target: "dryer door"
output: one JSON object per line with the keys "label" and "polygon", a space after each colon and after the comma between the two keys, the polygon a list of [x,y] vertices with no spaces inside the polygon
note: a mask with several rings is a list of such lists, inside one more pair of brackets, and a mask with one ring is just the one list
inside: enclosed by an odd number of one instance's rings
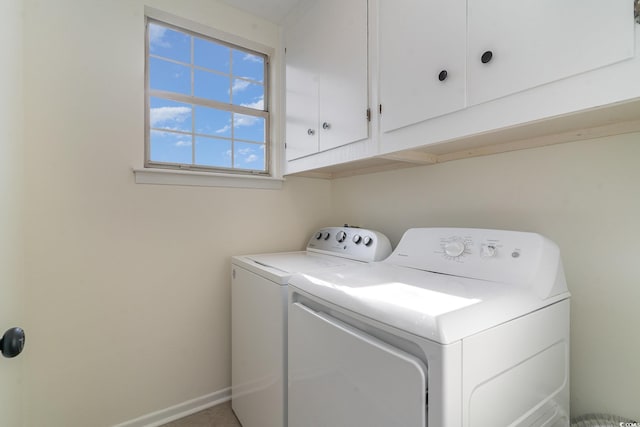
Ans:
{"label": "dryer door", "polygon": [[426,368],[420,360],[324,313],[317,312],[297,302],[289,306],[289,427],[331,426],[335,427],[374,426],[386,427],[394,425],[406,427],[424,427],[426,416]]}

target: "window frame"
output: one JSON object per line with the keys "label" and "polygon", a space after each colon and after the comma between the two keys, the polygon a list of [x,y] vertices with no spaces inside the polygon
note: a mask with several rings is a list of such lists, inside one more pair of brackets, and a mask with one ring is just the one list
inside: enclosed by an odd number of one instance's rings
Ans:
{"label": "window frame", "polygon": [[[273,92],[271,76],[273,49],[240,37],[153,9],[145,7],[144,26],[145,47],[144,70],[145,86],[144,103],[145,113],[144,170],[136,169],[136,182],[143,182],[138,180],[138,175],[146,171],[158,171],[192,173],[198,176],[208,175],[222,177],[252,177],[266,179],[274,177],[276,165],[273,158],[274,150],[272,134],[273,118],[271,111],[272,94]],[[153,56],[150,51],[149,34],[149,27],[152,22],[183,33],[229,47],[234,50],[264,57],[263,94],[263,110],[254,109],[235,104],[199,98],[191,94],[186,95],[150,88],[149,62]],[[151,134],[150,101],[154,96],[173,101],[185,103],[192,105],[191,114],[195,113],[195,106],[202,106],[232,113],[263,118],[265,125],[264,143],[251,141],[230,137],[232,162],[235,155],[233,145],[236,141],[264,145],[264,171],[232,167],[222,167],[180,163],[151,161]],[[195,132],[193,124],[190,132],[181,133],[191,137],[194,145],[196,136],[205,136]],[[234,80],[242,77],[230,74],[230,85]],[[194,64],[188,64],[194,70],[199,68]],[[201,178],[196,182],[204,182]],[[190,82],[193,84],[193,74]]]}

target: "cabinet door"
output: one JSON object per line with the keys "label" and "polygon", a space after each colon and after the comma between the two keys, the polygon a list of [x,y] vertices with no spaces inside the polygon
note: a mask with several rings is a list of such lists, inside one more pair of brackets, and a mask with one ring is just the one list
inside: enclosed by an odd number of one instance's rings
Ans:
{"label": "cabinet door", "polygon": [[323,0],[322,2],[302,3],[305,10],[297,21],[286,29],[286,57],[287,161],[368,138],[368,121],[366,115],[368,104],[368,51],[367,0]]}
{"label": "cabinet door", "polygon": [[379,0],[379,49],[380,101],[382,105],[381,128],[382,132],[386,132],[461,109],[465,108],[466,12],[466,0],[397,0],[393,1]]}
{"label": "cabinet door", "polygon": [[[468,104],[473,105],[604,66],[633,56],[634,40],[633,2],[628,0],[468,0]],[[483,53],[490,51],[492,55],[490,62],[482,63]]]}
{"label": "cabinet door", "polygon": [[320,76],[319,130],[320,134],[320,152],[329,149],[368,138],[368,122],[366,113],[368,106],[368,55],[367,0],[322,0],[312,10],[313,18],[321,23],[319,30],[313,34],[309,33],[308,41],[318,53]]}
{"label": "cabinet door", "polygon": [[320,31],[320,26],[317,21],[304,19],[297,22],[286,29],[286,159],[291,160],[318,152],[319,148],[318,116],[319,100],[319,71],[317,45],[312,45],[307,42],[307,33]]}

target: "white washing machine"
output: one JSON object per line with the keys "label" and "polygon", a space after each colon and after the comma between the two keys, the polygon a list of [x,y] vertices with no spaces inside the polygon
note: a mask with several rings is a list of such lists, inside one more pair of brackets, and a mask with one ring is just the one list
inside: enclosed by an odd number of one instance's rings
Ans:
{"label": "white washing machine", "polygon": [[244,427],[282,427],[287,425],[287,388],[286,384],[287,362],[287,284],[293,273],[300,272],[311,272],[356,265],[386,258],[391,252],[391,246],[387,237],[377,231],[347,227],[329,227],[317,231],[309,240],[306,251],[238,256],[232,257],[232,409]]}
{"label": "white washing machine", "polygon": [[458,228],[420,228],[407,231],[390,257],[384,261],[292,276],[289,287],[289,427],[351,427],[355,426],[450,427],[569,426],[569,297],[558,247],[545,237],[534,233]]}

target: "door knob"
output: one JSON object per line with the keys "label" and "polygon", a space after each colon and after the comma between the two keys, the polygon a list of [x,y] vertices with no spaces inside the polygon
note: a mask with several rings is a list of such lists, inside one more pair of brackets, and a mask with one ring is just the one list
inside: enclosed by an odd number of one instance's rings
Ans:
{"label": "door knob", "polygon": [[14,327],[9,329],[8,329],[0,339],[0,351],[2,355],[8,358],[12,358],[20,354],[24,348],[25,340],[25,335],[24,330],[18,327]]}

